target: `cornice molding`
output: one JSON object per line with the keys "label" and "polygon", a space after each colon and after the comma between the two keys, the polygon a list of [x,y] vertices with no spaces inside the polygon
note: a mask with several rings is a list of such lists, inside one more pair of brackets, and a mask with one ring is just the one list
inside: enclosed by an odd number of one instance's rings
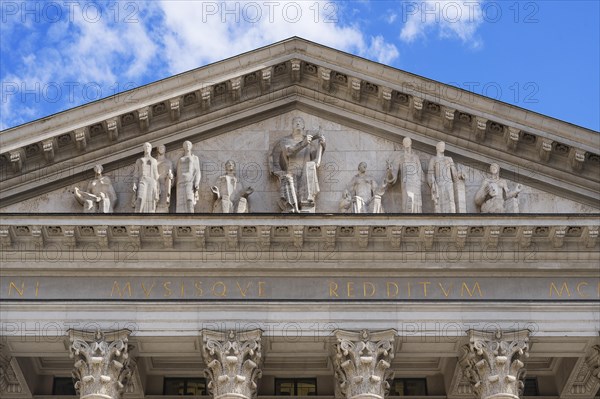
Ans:
{"label": "cornice molding", "polygon": [[3,248],[25,248],[21,245],[33,245],[39,248],[52,247],[58,244],[72,248],[85,247],[92,245],[103,248],[126,243],[139,248],[174,250],[184,247],[205,249],[208,243],[224,244],[230,251],[251,243],[265,250],[275,244],[288,243],[300,249],[308,242],[318,242],[324,244],[324,250],[334,250],[338,244],[351,243],[356,250],[369,251],[369,244],[382,243],[391,251],[402,251],[402,242],[422,244],[425,251],[460,251],[468,244],[476,244],[494,251],[501,246],[525,250],[529,248],[553,250],[560,249],[592,252],[597,245],[599,233],[598,221],[589,215],[533,217],[526,215],[508,217],[486,216],[421,216],[351,217],[347,214],[305,217],[282,215],[247,215],[235,217],[211,214],[190,216],[178,215],[143,215],[95,215],[85,218],[62,215],[36,215],[34,225],[30,216],[13,214],[0,216],[0,242]]}

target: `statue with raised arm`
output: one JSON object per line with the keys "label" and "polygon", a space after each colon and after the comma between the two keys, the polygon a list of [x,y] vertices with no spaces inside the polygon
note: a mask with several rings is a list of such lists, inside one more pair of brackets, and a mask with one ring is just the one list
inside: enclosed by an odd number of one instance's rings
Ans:
{"label": "statue with raised arm", "polygon": [[194,213],[194,209],[198,199],[198,193],[201,176],[201,172],[199,159],[196,155],[192,154],[192,143],[186,140],[183,144],[184,155],[178,160],[176,176],[177,180],[177,194],[176,213]]}
{"label": "statue with raised arm", "polygon": [[424,175],[419,157],[412,151],[412,140],[408,137],[404,137],[403,142],[404,152],[392,162],[388,161],[386,181],[390,185],[395,184],[400,179],[401,197],[401,207],[400,212],[405,213],[422,213],[422,199],[421,188]]}
{"label": "statue with raised arm", "polygon": [[136,213],[155,213],[157,204],[159,199],[159,188],[158,179],[159,177],[157,160],[151,156],[151,144],[147,142],[143,144],[144,155],[136,161],[134,175],[132,206]]}
{"label": "statue with raised arm", "polygon": [[[428,168],[427,181],[431,191],[431,196],[435,206],[435,213],[457,213],[457,201],[455,198],[455,183],[458,184],[460,180],[464,180],[464,176],[459,173],[451,157],[444,156],[445,148],[445,143],[441,140],[436,146],[436,155],[430,159]],[[464,183],[460,186],[464,187]]]}
{"label": "statue with raised arm", "polygon": [[218,177],[215,185],[210,188],[213,193],[215,198],[215,202],[213,208],[213,213],[249,213],[248,197],[255,191],[250,187],[243,189],[238,185],[238,179],[235,174],[236,165],[234,161],[228,160],[225,165],[225,175]]}
{"label": "statue with raised arm", "polygon": [[86,191],[82,191],[77,187],[75,187],[74,192],[75,197],[79,203],[83,206],[84,213],[113,213],[115,207],[118,199],[110,178],[102,175],[103,169],[101,165],[94,166],[95,178],[88,183]]}
{"label": "statue with raised arm", "polygon": [[292,121],[292,134],[281,139],[275,144],[271,153],[269,165],[271,173],[279,179],[280,191],[279,205],[283,212],[292,213],[315,213],[316,197],[320,190],[317,175],[317,171],[321,164],[321,159],[326,146],[324,137],[319,131],[315,133],[305,131],[305,125],[303,119],[295,116]]}
{"label": "statue with raised arm", "polygon": [[518,199],[518,195],[522,189],[521,184],[517,184],[514,190],[509,190],[507,181],[499,177],[500,169],[499,164],[493,163],[489,167],[490,172],[489,176],[485,178],[475,196],[475,203],[480,209],[481,213],[519,213]]}
{"label": "statue with raised arm", "polygon": [[171,193],[174,182],[173,164],[166,156],[166,147],[160,144],[157,148],[157,165],[159,177],[158,179],[159,187],[159,198],[156,210],[157,213],[168,213],[171,200]]}
{"label": "statue with raised arm", "polygon": [[374,178],[366,173],[367,169],[367,164],[361,161],[358,167],[358,172],[351,181],[348,189],[344,191],[343,198],[339,206],[342,213],[385,213],[381,204],[381,197],[385,191],[386,185],[379,186]]}

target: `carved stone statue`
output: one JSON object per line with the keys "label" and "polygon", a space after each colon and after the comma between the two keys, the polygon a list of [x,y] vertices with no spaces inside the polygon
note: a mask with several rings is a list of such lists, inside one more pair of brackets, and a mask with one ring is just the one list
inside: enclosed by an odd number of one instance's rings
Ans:
{"label": "carved stone statue", "polygon": [[136,213],[155,213],[157,203],[159,199],[159,186],[158,181],[159,175],[157,165],[157,160],[151,156],[151,150],[152,148],[150,143],[143,143],[144,156],[136,161],[134,175],[132,207],[134,207]]}
{"label": "carved stone statue", "polygon": [[196,155],[192,154],[192,143],[186,140],[183,144],[184,155],[177,161],[177,196],[176,213],[194,213],[194,208],[198,200],[198,193],[201,176],[201,172],[199,159]]}
{"label": "carved stone statue", "polygon": [[385,213],[381,204],[381,198],[386,188],[385,184],[379,187],[374,178],[370,175],[366,175],[367,165],[365,162],[361,162],[358,167],[358,172],[351,181],[348,189],[344,192],[342,201],[340,204],[340,210],[343,212],[349,212],[350,208],[352,213]]}
{"label": "carved stone statue", "polygon": [[[464,198],[464,194],[460,190],[464,190],[464,176],[457,169],[451,157],[444,156],[445,148],[445,143],[441,140],[436,146],[436,156],[432,157],[429,162],[427,180],[431,190],[431,194],[435,207],[435,213],[456,213],[458,200],[454,197]],[[459,210],[464,213],[463,207],[461,206]],[[455,196],[455,190],[459,192]]]}
{"label": "carved stone statue", "polygon": [[522,189],[521,184],[517,184],[514,191],[509,190],[508,185],[506,180],[500,178],[499,174],[500,169],[498,164],[492,163],[490,166],[490,175],[483,180],[481,186],[475,196],[475,204],[480,207],[481,213],[518,213],[519,209],[517,196]]}
{"label": "carved stone statue", "polygon": [[401,213],[422,213],[422,199],[421,188],[424,175],[419,157],[412,151],[412,140],[408,137],[404,137],[403,142],[404,152],[393,162],[388,162],[387,175],[386,180],[389,185],[394,185],[400,178],[401,192]]}
{"label": "carved stone statue", "polygon": [[159,213],[168,213],[171,199],[171,191],[174,183],[173,164],[165,155],[166,149],[164,145],[159,145],[157,148],[157,165],[159,177],[158,179],[159,187],[159,198],[156,210]]}
{"label": "carved stone statue", "polygon": [[236,165],[234,161],[228,160],[225,165],[225,175],[218,177],[215,185],[210,188],[213,193],[215,198],[215,202],[213,208],[213,213],[245,213],[249,212],[248,200],[248,196],[252,194],[254,190],[250,187],[239,193],[241,187],[237,187],[238,180],[235,174]]}
{"label": "carved stone statue", "polygon": [[321,158],[326,146],[324,137],[319,131],[315,134],[306,132],[303,118],[295,117],[292,121],[292,134],[281,139],[275,144],[271,154],[270,161],[271,173],[279,178],[280,190],[279,204],[283,212],[298,213],[314,213],[316,197],[320,190],[317,175],[317,171],[321,163]]}
{"label": "carved stone statue", "polygon": [[117,203],[118,199],[110,178],[106,176],[102,176],[103,168],[101,165],[94,166],[95,178],[88,183],[86,191],[82,191],[77,187],[75,187],[74,192],[75,197],[79,203],[83,206],[84,213],[112,213]]}

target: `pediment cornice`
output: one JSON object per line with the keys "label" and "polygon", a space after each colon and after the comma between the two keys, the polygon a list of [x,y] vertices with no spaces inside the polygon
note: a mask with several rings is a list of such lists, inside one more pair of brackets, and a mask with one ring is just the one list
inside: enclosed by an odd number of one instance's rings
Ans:
{"label": "pediment cornice", "polygon": [[484,163],[496,162],[509,173],[519,173],[523,183],[600,208],[600,157],[598,153],[600,138],[598,133],[383,65],[299,39],[294,38],[126,92],[3,132],[0,136],[2,143],[0,187],[4,203],[8,205],[63,186],[68,179],[85,178],[95,163],[102,163],[108,171],[133,162],[141,144],[146,141],[175,148],[185,139],[197,141],[294,109],[302,109],[395,141],[410,135],[416,142],[416,147],[431,153],[435,141],[444,140],[456,159],[484,169]]}
{"label": "pediment cornice", "polygon": [[92,214],[85,218],[66,214],[36,215],[34,223],[29,215],[5,214],[0,219],[0,246],[5,249],[14,248],[23,249],[28,245],[39,250],[45,247],[55,249],[64,246],[71,248],[114,248],[124,244],[151,251],[160,248],[168,250],[185,248],[200,250],[222,246],[228,250],[244,250],[248,245],[266,250],[274,246],[288,246],[299,250],[317,247],[327,251],[343,248],[348,252],[380,251],[403,252],[408,244],[411,251],[443,252],[448,251],[472,251],[473,247],[510,255],[512,250],[519,252],[557,251],[599,254],[595,249],[598,242],[599,228],[597,215],[550,215],[519,215],[508,218],[501,215],[387,215],[373,216],[338,214],[318,215],[264,214],[229,216],[208,214],[184,215],[149,214],[142,218],[135,214]]}

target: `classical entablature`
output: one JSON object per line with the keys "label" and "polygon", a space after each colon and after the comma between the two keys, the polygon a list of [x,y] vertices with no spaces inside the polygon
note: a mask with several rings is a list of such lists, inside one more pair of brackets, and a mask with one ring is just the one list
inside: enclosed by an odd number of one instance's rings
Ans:
{"label": "classical entablature", "polygon": [[201,68],[115,96],[2,132],[2,173],[0,185],[4,206],[17,203],[86,178],[96,164],[103,164],[107,173],[134,163],[143,142],[150,142],[153,146],[166,145],[168,152],[178,148],[186,138],[201,147],[202,141],[296,110],[397,143],[404,137],[413,138],[415,150],[433,154],[437,141],[445,141],[456,162],[468,165],[478,170],[487,170],[489,163],[496,162],[505,173],[519,175],[519,183],[600,209],[598,197],[600,178],[599,136],[597,132],[578,127],[446,85],[296,38],[285,41]]}

